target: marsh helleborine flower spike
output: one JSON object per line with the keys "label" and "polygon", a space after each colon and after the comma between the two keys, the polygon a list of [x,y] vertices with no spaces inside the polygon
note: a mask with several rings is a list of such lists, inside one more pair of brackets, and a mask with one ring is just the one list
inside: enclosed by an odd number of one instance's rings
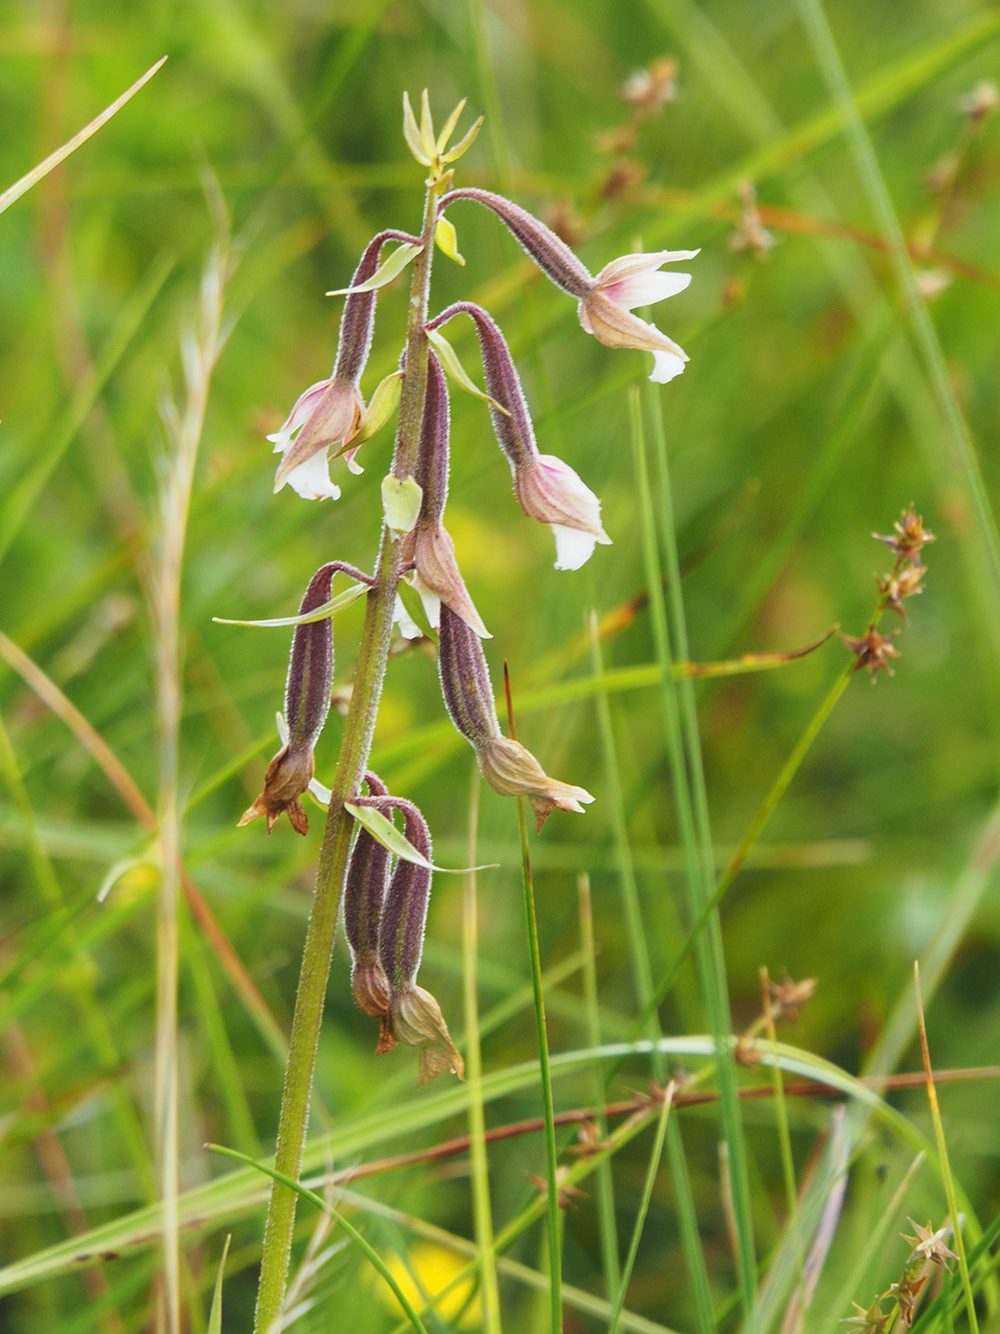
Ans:
{"label": "marsh helleborine flower spike", "polygon": [[[388,1051],[399,1042],[419,1048],[419,1085],[449,1071],[464,1079],[463,1059],[454,1046],[438,1003],[430,992],[416,984],[423,944],[431,879],[431,869],[400,858],[397,863],[384,900],[379,931],[379,958],[389,986],[388,1014],[382,1017],[377,1053]],[[389,797],[385,803],[403,811],[405,837],[429,863],[432,853],[430,834],[423,816],[411,802]]]}
{"label": "marsh helleborine flower spike", "polygon": [[502,332],[486,311],[471,302],[458,302],[447,308],[427,325],[433,330],[460,313],[468,314],[475,323],[480,342],[487,390],[492,400],[507,411],[501,412],[491,402],[490,409],[496,437],[510,465],[515,493],[524,513],[551,526],[557,549],[556,569],[577,570],[589,559],[596,543],[611,544],[600,522],[600,501],[572,468],[556,457],[539,453],[520,380]]}
{"label": "marsh helleborine flower spike", "polygon": [[[266,772],[264,789],[239,821],[240,828],[260,816],[265,816],[269,834],[282,811],[286,811],[294,829],[304,836],[308,829],[308,821],[301,797],[313,777],[315,766],[313,748],[322,730],[329,708],[334,666],[332,621],[326,618],[295,627],[286,684],[285,715],[289,733],[288,741],[273,758]],[[334,561],[321,567],[310,581],[300,605],[299,615],[313,611],[329,601],[333,574],[343,566]]]}
{"label": "marsh helleborine flower spike", "polygon": [[[329,478],[328,449],[349,443],[360,433],[366,409],[358,384],[366,364],[372,340],[377,292],[352,292],[346,298],[341,321],[337,355],[331,377],[309,387],[296,402],[279,431],[267,437],[283,456],[275,477],[275,493],[287,483],[305,499],[340,498],[340,488]],[[365,249],[350,285],[355,287],[371,278],[378,268],[382,247],[391,240],[419,246],[419,241],[404,232],[389,230],[379,233]],[[353,452],[348,452],[347,462],[352,471],[361,470],[353,462]]]}
{"label": "marsh helleborine flower spike", "polygon": [[535,812],[539,832],[554,808],[583,814],[583,804],[595,800],[586,790],[548,777],[534,756],[519,742],[502,735],[496,713],[492,688],[484,655],[478,638],[462,620],[442,607],[438,664],[444,702],[454,725],[475,749],[483,778],[501,795],[527,795]]}
{"label": "marsh helleborine flower spike", "polygon": [[649,379],[663,384],[682,372],[688,357],[682,348],[656,327],[631,313],[638,306],[653,304],[683,291],[691,281],[690,274],[666,274],[657,272],[662,264],[694,258],[700,251],[666,251],[622,256],[608,264],[594,278],[567,245],[537,218],[501,196],[474,187],[450,191],[441,198],[442,212],[451,202],[468,198],[494,211],[551,281],[578,300],[579,319],[584,329],[609,347],[642,349],[654,353],[654,368]]}
{"label": "marsh helleborine flower spike", "polygon": [[428,378],[415,478],[422,491],[420,512],[416,524],[403,540],[399,554],[404,564],[412,563],[415,568],[414,582],[431,625],[438,627],[440,604],[445,603],[480,636],[490,636],[466,589],[455,558],[453,539],[441,523],[447,496],[449,464],[449,401],[444,373],[436,356],[428,352]]}
{"label": "marsh helleborine flower spike", "polygon": [[[344,926],[352,960],[352,990],[357,1007],[367,1016],[382,1019],[389,1014],[389,986],[379,958],[378,946],[379,930],[388,881],[390,854],[363,826],[359,825],[345,881],[344,896]],[[368,772],[365,778],[372,798],[386,798],[389,790],[375,774]]]}

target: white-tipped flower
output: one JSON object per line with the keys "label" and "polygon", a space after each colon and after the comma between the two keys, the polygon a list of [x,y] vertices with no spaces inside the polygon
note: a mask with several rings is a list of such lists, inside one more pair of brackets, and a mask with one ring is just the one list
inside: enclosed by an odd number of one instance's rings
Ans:
{"label": "white-tipped flower", "polygon": [[648,350],[654,354],[653,382],[665,383],[682,372],[688,359],[686,352],[656,327],[631,313],[634,308],[656,303],[683,290],[691,280],[688,274],[659,274],[660,265],[694,258],[700,251],[667,251],[622,256],[608,264],[595,278],[560,238],[538,219],[502,196],[471,187],[449,191],[441,200],[442,210],[453,202],[466,198],[493,210],[552,282],[578,299],[582,327],[607,346]]}
{"label": "white-tipped flower", "polygon": [[274,490],[278,491],[287,483],[302,497],[308,499],[340,498],[341,490],[329,477],[328,448],[349,443],[357,433],[362,423],[365,407],[358,389],[351,382],[332,378],[312,385],[299,397],[279,431],[267,437],[274,445],[274,452],[281,452],[283,457],[276,474]]}
{"label": "white-tipped flower", "polygon": [[514,471],[514,488],[521,507],[528,516],[550,525],[556,541],[556,569],[578,570],[590,557],[596,543],[610,544],[611,540],[604,531],[600,519],[601,501],[572,468],[555,456],[539,454]]}
{"label": "white-tipped flower", "polygon": [[464,312],[474,320],[480,341],[486,383],[491,399],[490,410],[496,437],[510,465],[515,493],[525,514],[552,527],[557,549],[556,569],[577,570],[589,559],[596,543],[611,544],[600,522],[600,501],[571,468],[554,456],[539,455],[525,395],[503,334],[487,312],[473,303],[461,302],[451,305],[431,322],[428,328],[433,328]]}
{"label": "white-tipped flower", "polygon": [[660,265],[694,258],[700,252],[696,251],[665,251],[624,256],[609,263],[596,277],[591,292],[579,301],[579,314],[582,327],[607,346],[648,350],[654,354],[654,368],[649,379],[664,384],[683,371],[688,358],[683,349],[655,326],[632,314],[633,308],[654,304],[683,291],[691,281],[690,273],[659,273]]}
{"label": "white-tipped flower", "polygon": [[[340,498],[340,488],[330,480],[328,466],[329,450],[335,446],[339,453],[357,437],[357,445],[384,422],[381,385],[372,402],[374,418],[363,432],[366,410],[358,385],[367,361],[373,335],[377,289],[367,285],[378,281],[380,253],[388,241],[400,241],[401,248],[412,254],[421,248],[419,241],[405,233],[389,229],[376,235],[365,249],[355,271],[342,314],[337,355],[330,378],[313,384],[299,397],[279,431],[267,437],[283,456],[275,478],[275,493],[287,483],[305,499]],[[349,450],[345,461],[352,472],[363,471],[354,461],[355,450]]]}

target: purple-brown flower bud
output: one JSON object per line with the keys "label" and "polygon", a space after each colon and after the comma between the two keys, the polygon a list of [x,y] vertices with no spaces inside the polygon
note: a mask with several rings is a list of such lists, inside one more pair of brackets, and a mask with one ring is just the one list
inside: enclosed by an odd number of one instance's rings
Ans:
{"label": "purple-brown flower bud", "polygon": [[583,813],[583,804],[595,800],[586,790],[548,777],[534,756],[520,742],[502,736],[496,713],[493,693],[485,660],[479,640],[459,618],[442,608],[439,650],[439,671],[446,707],[456,727],[474,746],[483,777],[500,795],[526,795],[533,806],[539,832],[553,808]]}
{"label": "purple-brown flower bud", "polygon": [[553,231],[533,215],[504,197],[481,189],[468,187],[451,191],[441,197],[440,206],[442,214],[450,203],[463,199],[472,200],[492,210],[498,215],[531,258],[553,283],[579,300],[587,296],[593,287],[593,277],[575,254]]}
{"label": "purple-brown flower bud", "polygon": [[480,341],[487,391],[505,411],[489,405],[496,435],[511,468],[515,493],[524,513],[536,520],[551,525],[557,548],[556,569],[579,569],[591,555],[596,543],[611,544],[600,522],[600,500],[569,466],[556,457],[539,453],[519,377],[502,332],[486,311],[472,302],[458,302],[449,307],[427,325],[433,329],[462,312],[474,320]]}
{"label": "purple-brown flower bud", "polygon": [[[314,748],[329,711],[334,665],[332,622],[326,619],[296,626],[293,637],[285,694],[285,717],[288,728],[288,741],[272,760],[266,773],[264,789],[239,821],[240,828],[259,816],[265,816],[269,834],[282,811],[286,811],[295,830],[304,835],[308,829],[308,819],[301,798],[314,775]],[[316,609],[329,601],[333,574],[345,568],[341,562],[331,562],[320,568],[309,583],[299,609],[300,616]],[[372,580],[352,567],[345,567],[350,572],[366,583]]]}
{"label": "purple-brown flower bud", "polygon": [[[281,428],[268,438],[283,457],[276,474],[274,488],[277,493],[287,482],[300,495],[308,499],[339,498],[340,490],[329,478],[327,452],[331,446],[348,444],[360,430],[366,409],[358,385],[371,348],[377,291],[351,292],[345,300],[336,359],[330,378],[312,385],[299,397]],[[378,267],[382,249],[389,240],[419,245],[419,241],[403,232],[388,230],[378,234],[364,251],[351,283],[353,288],[373,277]]]}
{"label": "purple-brown flower bud", "polygon": [[428,379],[415,479],[422,489],[421,508],[417,523],[403,539],[400,559],[415,566],[414,583],[432,625],[438,626],[440,604],[445,603],[481,636],[490,636],[465,587],[455,557],[453,540],[441,522],[447,495],[449,463],[449,403],[444,373],[437,358],[428,353]]}
{"label": "purple-brown flower bud", "polygon": [[[430,868],[399,858],[384,900],[379,931],[379,958],[389,989],[388,1010],[381,1018],[378,1054],[390,1050],[398,1041],[419,1048],[420,1066],[418,1083],[423,1083],[448,1070],[463,1078],[464,1069],[461,1056],[454,1047],[438,1004],[431,994],[415,984],[423,947],[431,878]],[[386,798],[384,806],[398,808],[403,813],[405,837],[428,863],[432,855],[431,836],[422,815],[412,803],[398,798]]]}
{"label": "purple-brown flower bud", "polygon": [[[382,1018],[388,1014],[389,988],[378,954],[379,931],[388,878],[390,854],[364,827],[359,825],[345,881],[344,896],[344,916],[345,932],[352,958],[352,990],[359,1009],[370,1017]],[[388,788],[370,771],[366,779],[371,797],[383,798],[388,796]]]}

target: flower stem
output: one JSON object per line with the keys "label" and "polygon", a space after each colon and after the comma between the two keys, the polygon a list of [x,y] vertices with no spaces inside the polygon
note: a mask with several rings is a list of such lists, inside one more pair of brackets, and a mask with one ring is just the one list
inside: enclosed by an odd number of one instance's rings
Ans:
{"label": "flower stem", "polygon": [[[359,792],[367,764],[384,680],[399,573],[398,542],[387,527],[383,528],[375,586],[368,594],[350,711],[334,780],[304,948],[282,1098],[274,1170],[295,1181],[299,1179],[308,1124],[312,1084],[340,900],[354,823],[343,805]],[[414,260],[407,334],[406,359],[392,472],[398,477],[411,476],[416,459],[427,377],[426,322],[438,194],[432,189],[427,192],[421,237],[423,248]],[[270,1334],[277,1327],[287,1282],[297,1198],[290,1186],[273,1181],[263,1248],[254,1334]]]}

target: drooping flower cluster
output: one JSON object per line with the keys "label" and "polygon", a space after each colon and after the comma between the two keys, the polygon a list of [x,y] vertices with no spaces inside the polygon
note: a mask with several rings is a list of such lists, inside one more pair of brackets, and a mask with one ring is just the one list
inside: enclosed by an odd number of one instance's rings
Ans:
{"label": "drooping flower cluster", "polygon": [[[344,922],[353,960],[352,987],[359,1009],[380,1021],[379,1052],[402,1042],[419,1047],[421,1083],[446,1069],[461,1075],[462,1063],[434,997],[417,983],[431,880],[431,836],[421,813],[365,770],[388,644],[391,607],[405,636],[421,634],[398,595],[403,580],[419,595],[427,622],[437,634],[440,683],[448,715],[475,751],[482,776],[497,793],[528,798],[540,829],[553,809],[578,812],[593,799],[584,788],[550,778],[529,750],[501,730],[481,640],[490,636],[462,577],[445,518],[449,476],[449,378],[488,401],[494,433],[511,471],[514,494],[524,513],[554,531],[557,569],[576,570],[609,538],[602,525],[600,500],[566,462],[538,450],[526,396],[502,331],[485,309],[459,301],[431,319],[426,308],[432,248],[462,263],[447,208],[467,199],[494,211],[555,286],[575,297],[582,327],[609,347],[645,349],[654,353],[653,381],[667,381],[683,371],[688,356],[673,340],[632,312],[685,289],[691,275],[659,272],[663,264],[695,257],[697,250],[628,255],[610,262],[595,277],[549,227],[511,201],[481,189],[454,189],[452,164],[475,138],[478,122],[454,148],[448,146],[463,107],[456,108],[441,134],[436,136],[425,93],[419,123],[404,98],[404,133],[413,154],[428,170],[428,205],[421,237],[394,230],[381,231],[366,247],[347,289],[332,375],[304,390],[279,430],[268,437],[281,455],[274,491],[287,484],[305,499],[339,498],[341,488],[329,477],[330,460],[343,455],[349,471],[360,473],[355,454],[402,403],[393,467],[382,488],[385,523],[377,572],[372,577],[339,562],[325,563],[310,582],[295,622],[280,750],[270,763],[261,793],[239,823],[265,816],[269,832],[283,811],[300,834],[309,828],[302,798],[306,791],[357,823],[344,881]],[[328,712],[333,679],[331,580],[341,570],[368,588],[368,624],[379,624],[379,640],[359,662],[358,677],[374,670],[375,690],[356,692],[367,712],[354,734],[368,738],[348,780],[338,771],[339,789],[325,789],[315,777],[314,749]],[[381,382],[366,405],[360,385],[372,344],[378,291],[416,259],[407,344],[397,371]],[[487,393],[477,390],[441,330],[459,314],[472,318],[478,336]],[[386,260],[382,252],[390,241],[397,245]]]}
{"label": "drooping flower cluster", "polygon": [[418,863],[400,855],[390,876],[388,849],[364,827],[359,827],[345,883],[344,898],[345,931],[352,954],[352,988],[359,1010],[381,1021],[377,1054],[389,1051],[400,1042],[418,1048],[420,1061],[418,1083],[424,1083],[447,1070],[463,1078],[464,1064],[452,1041],[438,1003],[431,993],[415,983],[422,952],[431,881],[431,839],[427,824],[419,810],[410,802],[389,795],[386,786],[372,773],[366,774],[370,796],[356,798],[354,805],[375,810],[390,819],[394,809],[403,814],[405,840],[422,860]]}

